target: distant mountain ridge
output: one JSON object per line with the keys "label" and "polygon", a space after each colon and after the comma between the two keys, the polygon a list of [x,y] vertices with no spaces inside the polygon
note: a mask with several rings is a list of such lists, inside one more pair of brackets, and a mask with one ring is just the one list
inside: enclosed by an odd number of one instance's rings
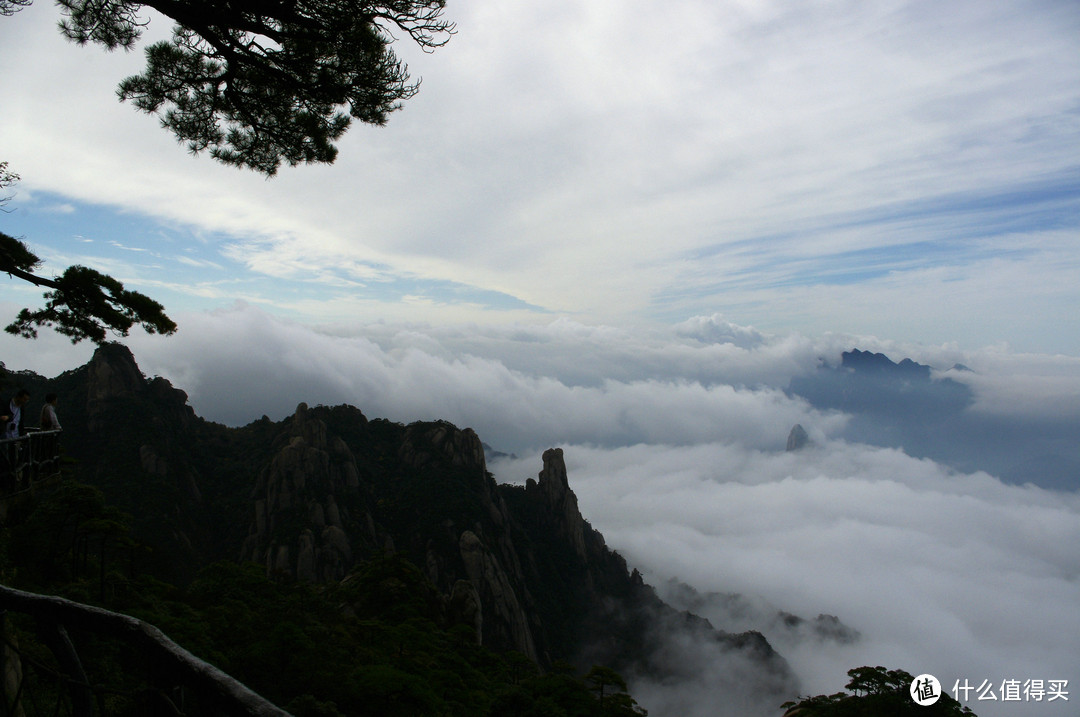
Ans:
{"label": "distant mountain ridge", "polygon": [[814,374],[793,378],[789,385],[789,393],[804,397],[817,407],[901,417],[921,421],[938,421],[961,411],[973,403],[973,395],[969,387],[950,378],[933,379],[931,367],[906,358],[896,363],[883,354],[856,349],[842,353],[839,367],[823,363]]}
{"label": "distant mountain ridge", "polygon": [[902,359],[899,363],[895,363],[884,354],[858,350],[857,348],[841,354],[841,368],[861,373],[868,373],[872,372],[895,377],[908,377],[913,379],[930,380],[931,366],[920,364],[908,358]]}
{"label": "distant mountain ridge", "polygon": [[875,445],[899,448],[916,457],[932,459],[962,471],[983,470],[1014,484],[1033,483],[1045,487],[1069,490],[1080,490],[1080,425],[1072,422],[1009,417],[975,410],[976,394],[964,377],[976,372],[960,363],[937,375],[930,366],[905,358],[896,363],[884,354],[854,349],[843,353],[838,367],[823,362],[814,373],[793,378],[787,388],[788,395],[802,397],[818,410],[840,410],[853,416],[843,434],[844,439]]}
{"label": "distant mountain ridge", "polygon": [[18,377],[39,398],[46,390],[58,392],[67,453],[79,461],[79,480],[101,487],[108,501],[131,513],[139,539],[153,548],[145,566],[181,583],[211,561],[240,559],[261,564],[269,575],[309,582],[343,581],[368,559],[388,552],[404,556],[421,570],[434,589],[447,622],[470,627],[479,643],[501,650],[516,650],[545,668],[565,659],[579,665],[606,664],[626,673],[676,678],[684,663],[678,652],[690,643],[710,645],[743,667],[733,671],[732,690],[784,698],[797,693],[797,683],[786,662],[759,632],[724,633],[704,619],[668,606],[583,517],[569,483],[561,448],[545,451],[539,475],[522,486],[498,485],[486,468],[484,447],[476,433],[442,421],[401,424],[365,417],[357,408],[298,405],[295,414],[277,423],[265,417],[239,429],[204,421],[188,406],[186,394],[161,378],[145,379],[127,348],[110,343],[99,348],[88,364],[47,381],[24,373]]}

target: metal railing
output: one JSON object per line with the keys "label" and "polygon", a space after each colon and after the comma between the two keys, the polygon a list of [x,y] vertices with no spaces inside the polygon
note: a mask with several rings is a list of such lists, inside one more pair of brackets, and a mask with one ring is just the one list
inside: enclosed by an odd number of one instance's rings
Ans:
{"label": "metal railing", "polygon": [[42,431],[30,428],[25,435],[15,438],[0,440],[0,496],[7,496],[31,489],[35,483],[60,474],[60,440],[61,430]]}

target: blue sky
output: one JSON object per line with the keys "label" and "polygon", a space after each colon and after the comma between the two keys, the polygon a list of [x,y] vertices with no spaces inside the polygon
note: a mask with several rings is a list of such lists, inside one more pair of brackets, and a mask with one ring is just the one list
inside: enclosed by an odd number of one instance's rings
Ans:
{"label": "blue sky", "polygon": [[[111,54],[66,43],[55,30],[57,11],[45,1],[0,22],[0,58],[17,69],[0,80],[0,153],[23,178],[0,229],[24,237],[57,270],[72,260],[104,268],[178,312],[226,307],[239,300],[311,325],[396,321],[446,323],[544,323],[556,318],[618,326],[668,324],[714,314],[771,331],[843,332],[930,343],[955,341],[972,348],[1003,343],[1026,351],[1080,353],[1080,241],[1080,7],[1072,2],[827,2],[796,8],[787,3],[684,0],[664,8],[643,2],[580,5],[556,0],[523,9],[452,3],[447,11],[460,30],[448,46],[431,55],[400,47],[424,86],[384,128],[352,127],[335,165],[286,169],[272,181],[186,154],[151,118],[115,101],[115,84],[142,66],[141,52]],[[166,21],[153,19],[148,38],[168,32]]]}
{"label": "blue sky", "polygon": [[[962,267],[995,258],[1022,259],[1038,256],[1042,247],[1027,241],[1016,241],[1012,246],[999,240],[1014,237],[1043,236],[1060,231],[1076,231],[1080,224],[1080,178],[1075,171],[1063,175],[1037,179],[1027,185],[1013,186],[1004,191],[957,193],[859,209],[837,216],[807,217],[804,225],[787,233],[756,237],[696,249],[688,258],[706,264],[724,254],[737,253],[760,258],[760,263],[751,264],[737,276],[722,283],[695,287],[717,294],[734,285],[772,287],[860,284],[892,274],[933,267]],[[867,246],[826,253],[801,254],[776,252],[776,245],[825,242],[829,236],[852,230],[870,232],[880,238]]]}
{"label": "blue sky", "polygon": [[[342,293],[380,302],[402,302],[406,297],[432,296],[451,303],[469,303],[490,310],[522,309],[544,314],[542,307],[529,306],[512,295],[442,279],[397,275],[386,266],[364,265],[370,277],[358,278],[350,271],[331,266],[320,267],[318,281],[309,281],[303,276],[281,278],[250,271],[230,253],[235,240],[226,233],[204,231],[187,223],[163,221],[142,213],[81,202],[45,191],[4,217],[6,232],[29,240],[44,262],[41,274],[59,273],[72,263],[108,268],[133,286],[138,286],[164,303],[186,309],[212,309],[237,299],[272,304],[306,299],[327,300]],[[317,318],[314,314],[282,310],[285,315],[308,319]]]}

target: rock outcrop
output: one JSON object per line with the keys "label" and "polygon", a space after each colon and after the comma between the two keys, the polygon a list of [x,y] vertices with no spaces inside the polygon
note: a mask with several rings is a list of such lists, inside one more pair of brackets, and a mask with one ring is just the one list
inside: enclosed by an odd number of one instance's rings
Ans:
{"label": "rock outcrop", "polygon": [[459,429],[446,421],[438,421],[433,424],[423,423],[410,424],[406,429],[400,452],[402,463],[415,468],[422,468],[438,464],[442,461],[447,461],[452,466],[476,469],[486,471],[485,455],[481,441],[477,435],[471,428]]}
{"label": "rock outcrop", "polygon": [[509,529],[513,520],[493,478],[487,473],[483,447],[474,431],[443,422],[418,422],[405,427],[378,421],[373,432],[356,409],[337,408],[338,413],[351,412],[362,442],[369,442],[376,451],[359,462],[343,438],[327,425],[330,410],[300,405],[291,420],[287,440],[275,439],[281,445],[259,474],[251,498],[254,514],[239,557],[263,564],[268,572],[312,582],[339,580],[368,555],[399,551],[422,568],[429,581],[442,593],[447,620],[471,626],[482,643],[499,649],[514,649],[537,661],[543,661],[534,636],[537,626],[520,559]]}
{"label": "rock outcrop", "polygon": [[[775,683],[790,684],[790,671],[759,634],[723,634],[704,620],[670,608],[584,518],[570,484],[562,449],[544,451],[538,475],[523,485],[497,484],[487,469],[483,445],[474,431],[442,421],[402,424],[365,417],[357,408],[298,405],[294,415],[278,423],[265,417],[242,428],[227,428],[196,417],[184,394],[162,378],[144,379],[128,349],[112,345],[100,348],[89,365],[54,380],[64,412],[65,444],[80,463],[80,477],[104,489],[110,502],[135,516],[135,533],[179,585],[191,580],[202,566],[221,559],[253,561],[273,576],[314,583],[334,582],[357,593],[350,610],[368,604],[393,605],[398,594],[422,583],[423,602],[431,602],[444,626],[466,625],[479,643],[498,650],[516,650],[546,668],[563,659],[587,668],[596,662],[634,673],[661,675],[681,658],[675,648],[681,641],[705,640],[734,655]],[[415,582],[388,581],[386,594],[371,596],[367,577],[374,564],[413,565]]]}
{"label": "rock outcrop", "polygon": [[112,343],[99,346],[86,366],[64,373],[31,392],[56,392],[60,398],[59,413],[65,429],[61,441],[67,454],[79,460],[79,480],[100,487],[107,501],[130,514],[142,541],[151,547],[150,560],[168,567],[165,573],[178,582],[189,579],[205,560],[212,557],[219,542],[212,527],[202,468],[197,457],[204,422],[195,415],[186,394],[161,377],[145,378],[128,348]]}
{"label": "rock outcrop", "polygon": [[795,424],[789,433],[786,445],[786,451],[790,452],[799,450],[809,445],[810,441],[809,437],[804,428],[799,424]]}
{"label": "rock outcrop", "polygon": [[281,447],[259,474],[251,496],[254,517],[240,553],[240,558],[264,564],[270,573],[280,573],[311,582],[341,580],[355,563],[354,541],[372,546],[378,538],[370,514],[363,511],[357,516],[352,516],[346,497],[355,497],[359,491],[359,475],[355,458],[346,444],[338,437],[330,438],[324,421],[312,415],[306,404],[301,403],[292,417],[288,442]]}
{"label": "rock outcrop", "polygon": [[97,347],[88,366],[87,379],[88,377],[87,391],[88,407],[129,397],[145,389],[146,380],[139,369],[130,350],[121,344],[108,343]]}
{"label": "rock outcrop", "polygon": [[545,507],[548,520],[548,527],[556,534],[563,537],[573,548],[577,556],[583,561],[587,560],[587,552],[585,540],[585,521],[579,510],[576,495],[570,490],[562,448],[551,448],[542,454],[543,467],[538,476],[538,481],[529,480],[526,485],[526,492],[539,497]]}
{"label": "rock outcrop", "polygon": [[535,661],[540,661],[530,624],[510,577],[497,558],[486,547],[477,535],[467,530],[461,534],[460,545],[461,555],[469,583],[474,587],[480,611],[478,618],[478,632],[482,634],[482,626],[485,622],[497,622],[502,625],[515,649]]}
{"label": "rock outcrop", "polygon": [[187,403],[187,393],[173,387],[166,379],[159,377],[147,380],[139,369],[131,352],[127,347],[113,342],[98,347],[86,368],[86,412],[89,430],[95,432],[108,430],[115,411],[130,411],[132,402],[153,405],[155,409],[151,420],[157,427],[171,430],[182,430],[190,428],[195,419],[194,412]]}
{"label": "rock outcrop", "polygon": [[790,640],[799,641],[810,639],[820,642],[833,642],[839,644],[855,644],[861,639],[861,632],[845,624],[836,616],[820,614],[815,618],[810,620],[785,612],[779,612],[776,617],[776,622],[788,631]]}

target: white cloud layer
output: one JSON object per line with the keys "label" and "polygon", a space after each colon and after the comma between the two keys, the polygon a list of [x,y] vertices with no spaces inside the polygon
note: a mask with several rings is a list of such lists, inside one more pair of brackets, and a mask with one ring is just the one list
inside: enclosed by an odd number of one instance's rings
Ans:
{"label": "white cloud layer", "polygon": [[[775,335],[713,316],[695,318],[672,327],[631,330],[556,320],[547,325],[431,326],[384,323],[320,331],[278,319],[250,305],[178,317],[181,330],[171,339],[135,334],[127,340],[145,373],[162,375],[187,392],[198,415],[238,425],[267,414],[278,421],[300,403],[352,403],[369,415],[403,421],[442,418],[473,427],[493,448],[520,454],[491,464],[499,481],[522,482],[540,469],[539,450],[561,444],[584,516],[655,585],[676,577],[701,592],[741,593],[756,605],[769,605],[810,619],[821,613],[835,615],[863,635],[853,646],[799,640],[761,628],[796,670],[809,693],[841,690],[849,668],[868,664],[936,674],[948,688],[959,680],[1068,679],[1076,692],[1068,705],[970,705],[979,715],[1071,715],[1080,696],[1080,552],[1080,493],[1004,483],[987,473],[965,473],[891,449],[848,443],[838,438],[853,416],[818,410],[781,390],[792,377],[812,373],[821,359],[836,366],[843,351],[856,346],[934,365],[940,371],[962,362],[974,371],[946,373],[974,387],[976,402],[969,410],[1041,425],[1067,425],[1080,415],[1079,364],[1074,358],[1013,353],[1001,346],[967,352],[952,345],[918,346],[869,337]],[[639,682],[635,692],[655,717],[712,715],[725,696],[713,694],[715,672],[729,663],[703,651],[694,693]],[[48,333],[35,343],[0,336],[0,350],[8,366],[54,374],[88,359],[90,351]],[[796,421],[807,428],[814,445],[796,454],[783,451],[788,431]],[[731,631],[755,626],[708,607],[704,615]],[[755,715],[752,699],[731,714]]]}
{"label": "white cloud layer", "polygon": [[[491,444],[503,450],[524,450],[576,439],[607,446],[641,442],[683,444],[720,440],[759,446],[783,446],[791,426],[801,422],[818,437],[839,428],[845,419],[837,415],[822,415],[773,386],[743,387],[718,380],[716,369],[707,380],[691,379],[679,370],[654,371],[671,353],[706,371],[708,362],[725,354],[705,347],[666,348],[654,339],[639,353],[640,342],[627,332],[558,322],[547,327],[478,332],[469,340],[465,332],[444,334],[415,327],[372,327],[373,338],[332,336],[275,320],[250,307],[189,318],[175,341],[147,340],[136,350],[146,370],[161,373],[186,389],[200,414],[237,424],[253,420],[255,409],[277,418],[292,412],[298,402],[353,403],[372,415],[404,420],[442,418],[473,427]],[[749,359],[736,353],[732,374],[745,373]],[[638,363],[614,370],[623,358],[638,354]],[[598,357],[591,349],[607,346]],[[787,356],[780,364],[797,365]]]}
{"label": "white cloud layer", "polygon": [[[792,425],[802,423],[815,439],[834,437],[849,419],[834,412],[821,412],[783,392],[793,377],[809,375],[822,363],[838,366],[842,352],[854,348],[887,353],[895,361],[908,357],[936,368],[935,375],[966,383],[974,392],[973,414],[1061,424],[1080,417],[1080,359],[1071,356],[1016,353],[1001,345],[966,351],[953,344],[930,346],[881,339],[873,336],[772,334],[728,321],[723,316],[695,317],[672,327],[628,329],[557,319],[548,324],[495,325],[343,324],[319,330],[277,318],[249,304],[237,303],[228,309],[177,316],[181,330],[173,337],[148,336],[136,330],[127,340],[147,374],[161,374],[186,390],[199,415],[235,426],[267,414],[275,420],[291,413],[298,403],[353,403],[370,414],[404,421],[438,417],[476,428],[494,447],[520,451],[565,441],[613,446],[638,443],[685,444],[732,441],[759,448],[782,446]],[[47,330],[36,343],[0,335],[0,346],[8,366],[53,375],[88,360],[94,348],[86,343],[74,346]],[[13,317],[17,304],[0,304],[0,311]],[[973,371],[947,370],[960,363]]]}
{"label": "white cloud layer", "polygon": [[[895,450],[834,443],[797,453],[761,451],[740,445],[709,443],[681,447],[641,445],[615,449],[564,445],[571,485],[592,524],[657,586],[674,577],[704,592],[739,593],[809,619],[821,613],[835,615],[863,635],[854,645],[788,641],[783,633],[758,626],[793,666],[808,694],[830,694],[844,688],[847,669],[865,664],[932,673],[950,690],[956,680],[994,681],[996,693],[1004,679],[1067,679],[1074,688],[1080,678],[1080,616],[1074,608],[1080,601],[1080,496],[1004,484],[987,474],[960,475],[931,462],[915,460]],[[982,717],[1022,714],[1073,715],[1076,693],[1067,704],[969,703]],[[520,482],[536,473],[537,455],[493,465],[499,479]],[[705,699],[700,694],[683,714],[693,717],[712,715],[725,696],[717,694]],[[720,627],[738,631],[754,625],[734,622],[722,611],[704,612]],[[658,705],[676,704],[679,695],[647,690]],[[699,688],[706,696],[713,681],[705,671]]]}

